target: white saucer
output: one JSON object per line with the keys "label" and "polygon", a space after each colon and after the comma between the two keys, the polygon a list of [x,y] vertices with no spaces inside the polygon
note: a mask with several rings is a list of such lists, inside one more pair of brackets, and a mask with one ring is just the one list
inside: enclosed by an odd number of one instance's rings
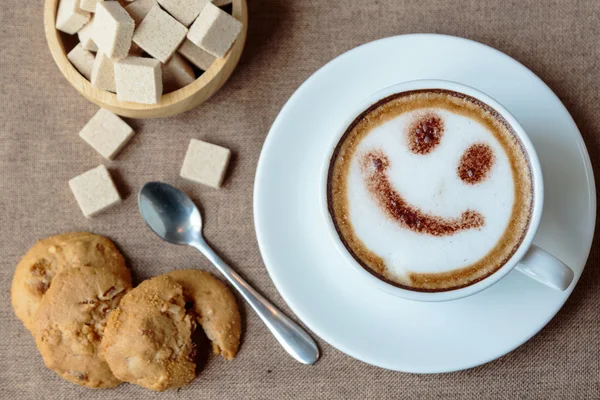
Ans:
{"label": "white saucer", "polygon": [[[288,101],[273,124],[260,157],[254,190],[254,215],[259,246],[269,273],[284,299],[303,322],[321,338],[352,357],[388,369],[419,373],[447,372],[469,368],[491,361],[517,348],[544,327],[563,305],[581,274],[590,250],[595,224],[596,206],[595,187],[590,160],[581,136],[569,113],[551,90],[528,69],[503,53],[476,42],[448,36],[419,34],[393,37],[366,44],[339,56],[311,76]],[[491,288],[468,298],[446,303],[417,303],[394,297],[378,290],[349,267],[335,248],[326,231],[319,201],[319,172],[327,146],[352,107],[371,94],[393,84],[414,79],[441,79],[455,81],[475,87],[498,100],[519,120],[530,136],[541,160],[546,188],[544,215],[535,242],[561,259],[575,270],[575,281],[566,292],[554,291],[514,271]]]}

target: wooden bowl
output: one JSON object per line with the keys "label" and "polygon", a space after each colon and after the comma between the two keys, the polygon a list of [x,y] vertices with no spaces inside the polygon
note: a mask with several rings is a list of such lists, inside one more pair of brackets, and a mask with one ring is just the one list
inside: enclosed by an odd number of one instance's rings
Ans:
{"label": "wooden bowl", "polygon": [[210,67],[191,84],[171,93],[164,94],[158,104],[148,105],[121,101],[117,100],[116,94],[94,88],[88,80],[79,73],[67,58],[65,42],[73,38],[55,29],[56,16],[59,0],[45,0],[44,21],[46,38],[52,55],[61,72],[72,86],[85,97],[92,102],[119,115],[132,118],[152,118],[172,116],[186,111],[204,102],[220,89],[228,79],[237,65],[244,47],[247,33],[248,17],[247,0],[232,0],[232,16],[242,22],[243,27],[237,39],[224,58],[217,58]]}

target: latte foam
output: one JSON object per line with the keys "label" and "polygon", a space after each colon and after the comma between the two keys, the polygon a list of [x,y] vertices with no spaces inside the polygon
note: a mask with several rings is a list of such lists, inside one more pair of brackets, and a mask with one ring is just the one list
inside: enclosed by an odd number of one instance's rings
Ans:
{"label": "latte foam", "polygon": [[370,272],[394,285],[419,291],[441,291],[467,286],[492,274],[510,258],[521,242],[529,224],[533,196],[529,163],[521,144],[506,121],[492,108],[469,96],[445,90],[422,90],[397,94],[380,101],[361,114],[349,127],[336,147],[330,164],[327,191],[329,210],[336,229],[346,248],[359,263]]}

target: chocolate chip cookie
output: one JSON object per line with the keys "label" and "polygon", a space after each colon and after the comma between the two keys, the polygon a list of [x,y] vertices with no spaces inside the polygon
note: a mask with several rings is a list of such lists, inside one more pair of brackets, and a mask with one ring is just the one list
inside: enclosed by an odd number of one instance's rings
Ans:
{"label": "chocolate chip cookie", "polygon": [[221,354],[223,358],[230,360],[236,356],[240,342],[241,328],[240,315],[235,298],[227,286],[209,272],[197,270],[180,270],[167,273],[183,287],[183,293],[187,302],[192,302],[197,321],[202,327],[207,337],[212,343],[213,351],[217,354]]}
{"label": "chocolate chip cookie", "polygon": [[143,282],[124,296],[120,304],[109,316],[102,343],[102,352],[116,378],[154,390],[160,391],[185,385],[195,378],[195,348],[192,341],[192,333],[196,327],[192,316],[186,311],[182,286],[168,276],[163,275]]}
{"label": "chocolate chip cookie", "polygon": [[65,379],[76,384],[93,388],[105,388],[117,386],[120,382],[111,372],[100,351],[100,345],[109,313],[116,308],[123,295],[131,288],[130,282],[119,274],[106,268],[74,267],[63,270],[55,276],[50,287],[45,293],[35,314],[34,333],[37,345],[47,367]]}
{"label": "chocolate chip cookie", "polygon": [[50,237],[39,241],[27,252],[16,267],[11,289],[12,305],[17,316],[29,330],[33,332],[33,317],[45,293],[49,289],[56,274],[62,271],[73,267],[88,266],[108,269],[116,273],[127,282],[131,282],[130,273],[122,256],[111,241],[104,237],[84,232],[68,233]]}

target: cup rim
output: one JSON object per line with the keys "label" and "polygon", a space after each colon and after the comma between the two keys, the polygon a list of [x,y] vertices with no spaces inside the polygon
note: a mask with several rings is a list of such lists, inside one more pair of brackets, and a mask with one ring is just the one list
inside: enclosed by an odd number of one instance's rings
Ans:
{"label": "cup rim", "polygon": [[[519,122],[508,110],[492,97],[470,86],[448,80],[424,79],[403,82],[389,86],[369,96],[358,104],[350,111],[334,137],[325,154],[326,156],[321,171],[320,193],[321,207],[329,235],[334,242],[336,248],[350,266],[356,271],[379,289],[395,296],[416,301],[434,302],[455,300],[475,294],[495,284],[510,272],[524,256],[531,245],[540,223],[543,206],[543,182],[542,171],[538,156],[532,142]],[[516,134],[525,150],[531,169],[533,198],[529,226],[518,248],[504,265],[490,275],[472,284],[461,288],[435,292],[425,292],[412,290],[395,286],[375,276],[356,261],[344,245],[337,231],[328,207],[327,188],[329,169],[334,150],[350,124],[365,110],[377,102],[391,95],[416,90],[429,90],[432,89],[448,90],[467,95],[476,99],[489,106],[500,114],[508,123]]]}

